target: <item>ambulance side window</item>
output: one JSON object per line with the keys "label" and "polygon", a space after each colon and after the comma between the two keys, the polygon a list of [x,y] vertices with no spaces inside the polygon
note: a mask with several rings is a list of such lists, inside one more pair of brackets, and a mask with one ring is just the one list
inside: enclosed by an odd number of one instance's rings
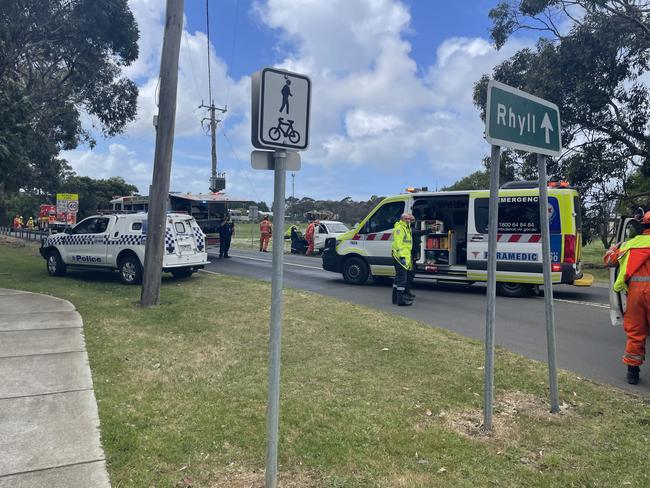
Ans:
{"label": "ambulance side window", "polygon": [[391,202],[380,207],[364,226],[361,233],[375,233],[385,231],[393,228],[395,224],[401,217],[404,211],[404,202]]}

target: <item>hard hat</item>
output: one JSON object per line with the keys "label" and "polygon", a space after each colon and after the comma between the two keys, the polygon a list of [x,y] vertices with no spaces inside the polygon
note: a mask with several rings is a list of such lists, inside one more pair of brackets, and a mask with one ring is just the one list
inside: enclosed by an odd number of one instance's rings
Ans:
{"label": "hard hat", "polygon": [[648,211],[644,213],[642,220],[641,219],[642,224],[650,224],[650,211]]}

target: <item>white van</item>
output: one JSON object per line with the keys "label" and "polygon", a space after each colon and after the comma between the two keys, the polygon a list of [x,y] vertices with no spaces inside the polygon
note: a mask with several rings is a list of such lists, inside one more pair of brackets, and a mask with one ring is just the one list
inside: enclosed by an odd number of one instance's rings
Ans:
{"label": "white van", "polygon": [[[408,193],[384,199],[355,229],[335,239],[328,239],[323,254],[323,269],[341,273],[347,283],[362,284],[370,277],[393,277],[394,271],[391,249],[392,233],[395,223],[404,212],[412,213],[416,219],[415,228],[431,230],[432,234],[413,244],[417,254],[415,265],[416,277],[439,281],[469,284],[487,280],[488,224],[489,190],[474,191],[432,192],[427,191]],[[500,294],[507,296],[523,296],[528,294],[533,286],[543,284],[538,182],[514,182],[504,185],[499,191],[498,243],[497,248],[497,287]],[[549,215],[553,282],[587,286],[593,284],[593,276],[581,273],[581,224],[579,195],[576,190],[567,186],[549,188]]]}
{"label": "white van", "polygon": [[[122,282],[126,284],[136,284],[141,283],[147,231],[147,214],[143,213],[127,214],[97,215],[89,217],[62,233],[52,235],[42,241],[40,251],[46,262],[47,272],[53,276],[63,276],[68,268],[118,270]],[[205,236],[193,217],[186,214],[171,213],[166,216],[166,224],[163,263],[163,271],[171,272],[177,278],[189,277],[195,271],[202,268],[208,263]]]}

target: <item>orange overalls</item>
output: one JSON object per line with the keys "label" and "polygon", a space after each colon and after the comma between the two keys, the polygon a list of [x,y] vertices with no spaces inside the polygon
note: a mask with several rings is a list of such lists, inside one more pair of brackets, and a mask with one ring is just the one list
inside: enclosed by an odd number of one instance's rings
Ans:
{"label": "orange overalls", "polygon": [[260,251],[267,252],[268,245],[272,232],[272,224],[268,220],[264,220],[259,223],[260,233]]}
{"label": "orange overalls", "polygon": [[627,307],[624,316],[624,327],[627,337],[625,352],[623,359],[624,363],[631,366],[640,366],[645,360],[646,341],[650,328],[650,230],[645,230],[642,236],[638,236],[623,244],[619,249],[615,247],[610,250],[604,258],[608,265],[620,264],[619,275],[614,285],[614,290],[619,292],[627,290]]}
{"label": "orange overalls", "polygon": [[315,226],[313,222],[308,224],[308,226],[305,233],[305,239],[306,239],[308,243],[308,247],[306,253],[306,255],[311,255],[314,251],[314,240]]}

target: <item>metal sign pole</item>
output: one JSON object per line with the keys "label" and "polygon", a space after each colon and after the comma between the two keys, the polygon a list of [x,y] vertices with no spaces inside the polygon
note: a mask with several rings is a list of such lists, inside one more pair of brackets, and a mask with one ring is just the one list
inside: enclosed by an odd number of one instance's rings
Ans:
{"label": "metal sign pole", "polygon": [[547,340],[548,360],[551,412],[556,414],[559,410],[557,375],[556,350],[554,314],[553,293],[552,284],[550,246],[550,235],[548,211],[548,201],[546,163],[546,156],[541,154],[537,154],[539,181],[540,223],[542,238],[543,271],[545,311]]}
{"label": "metal sign pole", "polygon": [[500,156],[501,150],[500,146],[492,145],[490,164],[491,168],[490,180],[488,238],[487,283],[487,303],[486,322],[484,398],[484,418],[483,429],[492,430],[492,422],[494,391],[495,316],[496,294],[496,279],[497,261],[496,257],[498,222],[498,209],[499,199],[498,195],[500,174]]}
{"label": "metal sign pole", "polygon": [[273,218],[275,230],[273,239],[272,260],[272,293],[270,331],[269,376],[269,392],[267,412],[267,440],[265,488],[277,488],[277,469],[279,418],[280,370],[281,348],[282,320],[283,264],[283,241],[285,214],[285,185],[287,152],[283,150],[275,150],[274,155],[275,172]]}

